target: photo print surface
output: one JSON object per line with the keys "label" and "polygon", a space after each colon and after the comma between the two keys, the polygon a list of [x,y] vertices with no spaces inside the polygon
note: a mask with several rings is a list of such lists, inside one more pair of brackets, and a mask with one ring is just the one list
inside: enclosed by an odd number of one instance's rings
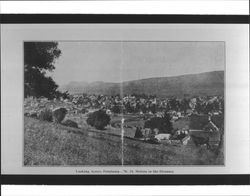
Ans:
{"label": "photo print surface", "polygon": [[99,40],[77,41],[65,41],[23,41],[24,57],[24,141],[23,166],[27,167],[42,166],[200,166],[221,166],[225,165],[224,134],[224,100],[225,42],[219,41],[106,41]]}

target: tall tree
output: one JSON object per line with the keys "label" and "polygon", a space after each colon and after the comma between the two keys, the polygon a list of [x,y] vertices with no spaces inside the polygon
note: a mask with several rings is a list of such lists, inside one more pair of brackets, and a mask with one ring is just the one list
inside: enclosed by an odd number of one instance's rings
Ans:
{"label": "tall tree", "polygon": [[46,75],[48,72],[52,72],[55,68],[54,64],[56,59],[61,55],[61,51],[58,47],[58,42],[24,42],[24,97],[30,96],[39,97],[43,96],[50,99],[55,97],[58,86],[55,82],[51,77]]}
{"label": "tall tree", "polygon": [[180,107],[181,111],[184,111],[185,115],[187,111],[190,107],[189,104],[189,100],[185,98],[183,99],[182,99],[180,103]]}

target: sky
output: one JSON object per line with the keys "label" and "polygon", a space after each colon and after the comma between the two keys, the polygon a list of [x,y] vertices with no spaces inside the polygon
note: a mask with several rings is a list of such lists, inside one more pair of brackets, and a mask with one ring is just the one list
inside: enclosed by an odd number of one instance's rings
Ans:
{"label": "sky", "polygon": [[124,42],[120,41],[116,42],[89,42],[59,42],[58,47],[62,53],[60,57],[56,61],[55,66],[56,68],[52,75],[54,79],[59,85],[63,85],[73,81],[79,81],[92,82],[96,81],[113,82],[118,82],[135,80],[147,78],[158,77],[176,76],[181,75],[199,73],[220,70],[224,70],[224,42]]}

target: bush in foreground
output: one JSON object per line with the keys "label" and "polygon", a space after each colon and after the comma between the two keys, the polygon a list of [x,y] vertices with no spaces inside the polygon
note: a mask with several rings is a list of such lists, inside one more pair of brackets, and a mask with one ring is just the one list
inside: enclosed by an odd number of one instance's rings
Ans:
{"label": "bush in foreground", "polygon": [[53,120],[52,111],[50,109],[46,108],[44,110],[40,111],[39,116],[38,114],[38,119],[42,121],[47,121],[52,122]]}
{"label": "bush in foreground", "polygon": [[96,128],[96,129],[103,130],[109,123],[110,125],[110,119],[111,121],[109,114],[108,116],[104,110],[98,110],[100,111],[96,111],[90,114],[87,119],[87,124],[88,124]]}
{"label": "bush in foreground", "polygon": [[75,128],[78,128],[78,124],[75,122],[71,120],[68,119],[64,121],[63,120],[62,125]]}
{"label": "bush in foreground", "polygon": [[53,110],[53,113],[52,111],[54,121],[58,123],[61,123],[62,121],[65,117],[67,113],[67,109],[63,108],[57,108]]}

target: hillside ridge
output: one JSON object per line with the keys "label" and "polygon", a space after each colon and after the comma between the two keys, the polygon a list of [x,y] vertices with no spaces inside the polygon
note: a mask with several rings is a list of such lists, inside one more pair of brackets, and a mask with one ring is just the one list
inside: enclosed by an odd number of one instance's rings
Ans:
{"label": "hillside ridge", "polygon": [[123,88],[123,94],[143,94],[161,96],[159,97],[172,96],[182,97],[185,95],[195,95],[199,96],[214,95],[224,95],[224,71],[213,71],[211,72],[207,72],[195,74],[189,74],[176,76],[164,77],[160,77],[146,78],[138,80],[125,81],[120,83],[104,82],[101,81],[89,83],[85,82],[71,82],[61,87],[60,90],[64,91],[68,91],[72,94],[79,94],[83,93],[92,94],[99,94],[112,95],[119,94]]}

